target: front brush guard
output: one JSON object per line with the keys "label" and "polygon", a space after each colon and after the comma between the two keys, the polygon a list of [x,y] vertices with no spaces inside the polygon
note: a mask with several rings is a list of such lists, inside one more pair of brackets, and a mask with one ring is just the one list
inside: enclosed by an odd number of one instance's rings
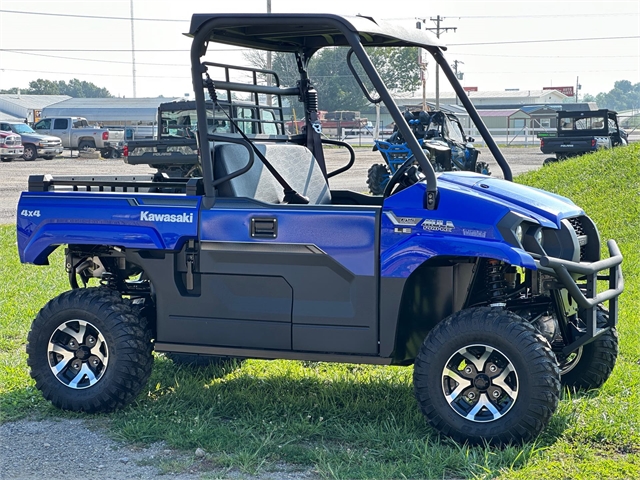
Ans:
{"label": "front brush guard", "polygon": [[[621,267],[623,257],[615,241],[610,239],[607,243],[610,257],[593,263],[579,262],[574,262],[552,257],[544,256],[537,262],[544,269],[552,269],[558,279],[577,303],[586,313],[586,331],[574,341],[563,348],[562,353],[568,355],[617,324],[618,318],[618,297],[624,289],[624,280]],[[606,328],[597,328],[597,305],[608,300],[609,302],[609,320]],[[609,289],[597,294],[597,280],[609,280]],[[580,280],[586,280],[586,284],[580,286],[571,274],[578,274]],[[599,271],[609,269],[608,275],[598,275]]]}

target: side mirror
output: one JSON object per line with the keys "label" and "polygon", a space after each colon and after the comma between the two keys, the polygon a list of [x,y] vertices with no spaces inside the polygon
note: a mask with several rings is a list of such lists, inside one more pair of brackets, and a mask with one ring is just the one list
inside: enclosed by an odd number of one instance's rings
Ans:
{"label": "side mirror", "polygon": [[467,142],[471,143],[475,142],[475,139],[473,137],[469,136],[468,138],[467,136]]}

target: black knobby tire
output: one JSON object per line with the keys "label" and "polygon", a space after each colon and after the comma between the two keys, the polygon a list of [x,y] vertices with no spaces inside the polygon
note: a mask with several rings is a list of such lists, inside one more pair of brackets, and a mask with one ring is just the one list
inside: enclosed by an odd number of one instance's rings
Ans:
{"label": "black knobby tire", "polygon": [[24,145],[24,149],[23,158],[26,161],[32,161],[36,159],[37,157],[37,150],[35,146],[30,144],[26,144],[28,145]]}
{"label": "black knobby tire", "polygon": [[383,164],[374,164],[368,169],[367,184],[372,195],[382,195],[387,184],[390,178],[390,172],[387,166]]}
{"label": "black knobby tire", "polygon": [[153,364],[151,330],[146,318],[139,316],[140,311],[116,292],[103,288],[87,288],[68,291],[51,300],[41,309],[33,323],[28,336],[27,350],[30,373],[45,398],[61,409],[93,413],[111,411],[125,406],[134,400],[145,386],[150,375]]}
{"label": "black knobby tire", "polygon": [[95,148],[95,144],[91,141],[81,141],[78,146],[78,150],[82,152],[88,152]]}
{"label": "black knobby tire", "polygon": [[[616,362],[619,350],[618,341],[618,333],[615,328],[611,328],[584,346],[567,359],[560,359],[561,379],[562,385],[575,391],[595,389],[601,387],[611,375]],[[597,326],[602,329],[607,325],[608,317],[608,312],[601,310],[597,312]]]}
{"label": "black knobby tire", "polygon": [[543,166],[547,166],[552,164],[554,163],[558,163],[559,160],[557,158],[553,157],[549,157],[545,159],[543,163]]}
{"label": "black knobby tire", "polygon": [[[452,315],[435,327],[426,338],[416,358],[414,368],[414,390],[421,410],[431,425],[441,433],[461,442],[499,444],[518,443],[533,438],[545,428],[557,407],[561,390],[559,369],[554,355],[546,339],[536,332],[534,327],[512,312],[499,308],[482,307],[463,310]],[[474,358],[478,365],[467,358]]]}
{"label": "black knobby tire", "polygon": [[110,149],[106,149],[102,151],[101,152],[101,156],[106,159],[115,159],[119,156],[116,150],[111,148]]}
{"label": "black knobby tire", "polygon": [[488,164],[489,163],[480,161],[476,163],[476,173],[479,173],[487,175],[491,175],[491,172]]}

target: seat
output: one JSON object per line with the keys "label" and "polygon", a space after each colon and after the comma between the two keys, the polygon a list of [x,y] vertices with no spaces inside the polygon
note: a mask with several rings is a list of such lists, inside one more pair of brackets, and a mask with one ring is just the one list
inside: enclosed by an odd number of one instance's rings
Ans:
{"label": "seat", "polygon": [[[309,198],[309,204],[331,204],[331,196],[329,187],[316,160],[309,149],[304,146],[291,144],[274,144],[256,143],[255,145],[282,177],[299,193]],[[284,195],[283,188],[280,184],[264,165],[260,158],[254,155],[254,163],[248,171],[241,175],[218,185],[218,197],[245,197],[268,203],[278,204],[282,202]],[[242,145],[227,143],[216,143],[214,151],[214,178],[221,178],[245,166],[249,159],[249,153]]]}

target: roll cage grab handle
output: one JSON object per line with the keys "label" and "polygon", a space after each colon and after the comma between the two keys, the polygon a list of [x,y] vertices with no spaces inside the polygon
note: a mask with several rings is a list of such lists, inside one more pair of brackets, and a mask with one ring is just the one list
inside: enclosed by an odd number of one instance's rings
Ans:
{"label": "roll cage grab handle", "polygon": [[[423,201],[423,209],[436,210],[438,203],[437,180],[434,169],[373,65],[360,40],[358,33],[350,30],[341,22],[324,19],[323,24],[331,23],[342,33],[352,49],[379,96],[375,103],[383,102],[419,164],[426,179],[426,189]],[[225,23],[223,19],[212,19],[202,25],[194,36],[190,52],[192,77],[196,106],[198,126],[197,138],[201,158],[204,181],[204,190],[203,207],[212,208],[215,198],[212,153],[208,145],[207,119],[205,101],[205,92],[202,75],[206,72],[206,67],[199,59],[205,55],[211,32],[218,23]],[[436,47],[427,48],[442,69],[502,170],[506,180],[512,180],[512,173],[505,159],[455,75],[453,71],[444,58],[440,49]],[[311,18],[308,23],[316,23]],[[364,87],[356,76],[358,83]]]}

